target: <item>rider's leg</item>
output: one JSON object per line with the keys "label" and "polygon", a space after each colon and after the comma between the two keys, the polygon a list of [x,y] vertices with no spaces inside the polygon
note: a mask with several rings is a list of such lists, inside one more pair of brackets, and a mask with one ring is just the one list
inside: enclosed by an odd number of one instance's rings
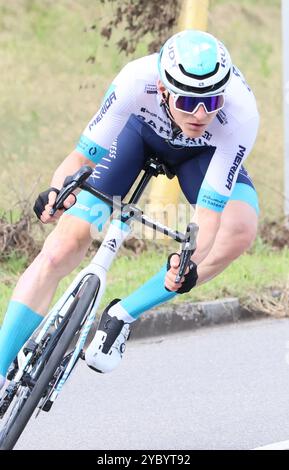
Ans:
{"label": "rider's leg", "polygon": [[162,267],[163,268],[139,288],[127,297],[116,304],[110,309],[110,314],[120,319],[126,318],[126,322],[130,323],[136,320],[143,312],[159,305],[172,299],[178,294],[174,292],[170,292],[164,288],[164,283],[167,270],[166,265]]}
{"label": "rider's leg", "polygon": [[90,232],[90,224],[65,214],[60,220],[57,226],[46,240],[40,253],[19,279],[8,307],[0,333],[0,376],[5,376],[9,366],[23,345],[39,324],[46,313],[55,291],[60,280],[77,266],[85,254],[91,241]]}
{"label": "rider's leg", "polygon": [[[250,247],[256,236],[258,219],[256,212],[253,208],[243,201],[229,201],[222,215],[220,228],[213,246],[209,254],[198,267],[198,280],[197,285],[204,283],[221,273],[223,270]],[[116,316],[121,319],[124,311],[129,322],[129,316],[131,322],[138,318],[143,312],[162,303],[172,299],[177,294],[166,291],[164,287],[164,282],[166,271],[166,265],[161,271],[137,290],[110,309],[110,314]],[[238,220],[234,219],[237,212]]]}
{"label": "rider's leg", "polygon": [[[124,349],[124,344],[127,336],[124,331],[124,322],[129,323],[133,322],[146,310],[169,300],[178,294],[167,291],[164,287],[164,283],[166,271],[166,265],[161,271],[126,298],[107,307],[104,313],[96,334],[86,352],[86,359],[89,366],[100,372],[108,372],[113,370],[121,360]],[[222,214],[220,227],[215,242],[209,255],[198,267],[199,283],[203,283],[219,274],[235,259],[250,247],[256,236],[258,216],[258,201],[256,193],[252,186],[241,183],[236,185],[235,189]],[[102,348],[106,347],[106,342],[113,346],[109,349],[111,356],[106,352],[104,354]],[[112,319],[110,328],[105,326],[110,324],[109,319]],[[236,212],[239,217],[236,219]]]}
{"label": "rider's leg", "polygon": [[[256,237],[259,211],[257,194],[250,178],[245,169],[242,168],[239,175],[233,192],[222,214],[220,227],[214,244],[209,254],[198,267],[198,274],[199,278],[197,284],[201,284],[206,282],[222,272],[233,260],[237,258],[249,248]],[[169,300],[174,296],[166,290],[163,285],[167,267],[163,267],[163,269],[151,279],[137,290],[117,304],[112,307],[111,314],[117,316],[120,320],[125,313],[130,316],[130,321],[134,321],[142,313],[148,309],[161,303]],[[196,162],[191,161],[183,165],[185,175],[189,174],[189,170],[193,170],[196,179],[197,171]],[[192,189],[195,192],[190,195],[183,184],[182,187],[189,202],[194,203],[198,192]],[[179,178],[181,183],[184,181]]]}
{"label": "rider's leg", "polygon": [[[227,204],[222,215],[220,227],[213,245],[208,255],[198,266],[198,278],[197,285],[200,285],[219,275],[223,270],[248,249],[250,248],[255,239],[257,233],[258,217],[255,210],[244,201],[231,200]],[[236,218],[236,213],[239,216]]]}
{"label": "rider's leg", "polygon": [[12,296],[12,300],[23,303],[33,310],[43,316],[46,314],[52,299],[60,280],[78,266],[80,262],[83,258],[91,242],[90,230],[90,226],[87,222],[77,219],[69,214],[64,214],[56,227],[48,236],[40,253],[22,275],[19,279]]}

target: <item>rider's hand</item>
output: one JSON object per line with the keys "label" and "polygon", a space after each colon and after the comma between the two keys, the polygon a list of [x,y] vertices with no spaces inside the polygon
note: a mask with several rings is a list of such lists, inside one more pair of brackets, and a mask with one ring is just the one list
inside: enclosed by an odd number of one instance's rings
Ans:
{"label": "rider's hand", "polygon": [[167,271],[168,269],[165,279],[165,288],[170,291],[176,292],[182,286],[182,282],[186,279],[182,278],[180,283],[176,283],[175,280],[179,270],[180,258],[179,256],[176,252],[175,254],[169,256],[168,262],[170,265],[170,269],[168,265],[167,267]]}
{"label": "rider's hand", "polygon": [[165,288],[170,291],[180,293],[180,294],[188,292],[195,286],[198,278],[197,270],[197,266],[192,260],[186,270],[185,274],[179,283],[174,282],[179,271],[180,258],[179,254],[175,253],[168,256],[167,269],[167,273],[165,279]]}
{"label": "rider's hand", "polygon": [[53,222],[60,218],[64,211],[74,205],[76,201],[76,198],[74,194],[69,195],[63,204],[63,207],[56,212],[52,217],[49,213],[53,206],[55,202],[57,196],[60,190],[51,187],[47,190],[39,194],[35,202],[34,207],[34,211],[38,218],[45,224]]}

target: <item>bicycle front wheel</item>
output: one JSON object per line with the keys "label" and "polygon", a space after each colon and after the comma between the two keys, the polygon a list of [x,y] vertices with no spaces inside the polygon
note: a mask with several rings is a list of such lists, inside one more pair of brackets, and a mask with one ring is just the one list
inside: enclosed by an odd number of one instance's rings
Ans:
{"label": "bicycle front wheel", "polygon": [[99,278],[95,275],[93,275],[86,280],[76,296],[74,310],[71,317],[58,341],[45,366],[38,378],[30,394],[23,399],[21,392],[13,407],[11,414],[13,414],[13,409],[18,406],[17,401],[21,399],[24,403],[16,414],[12,419],[7,421],[7,425],[2,428],[0,435],[0,450],[12,450],[21,435],[38,404],[40,400],[44,395],[52,378],[72,340],[74,336],[80,327],[81,323],[89,308],[91,308],[98,293],[100,284]]}

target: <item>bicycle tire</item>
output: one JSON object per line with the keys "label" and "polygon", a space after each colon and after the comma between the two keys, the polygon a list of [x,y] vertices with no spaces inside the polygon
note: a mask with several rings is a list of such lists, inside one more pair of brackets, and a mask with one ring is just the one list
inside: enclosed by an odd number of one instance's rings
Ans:
{"label": "bicycle tire", "polygon": [[10,429],[6,430],[5,435],[0,438],[0,450],[12,450],[20,437],[39,402],[46,390],[53,376],[82,321],[82,320],[93,300],[97,296],[100,284],[100,280],[96,275],[92,275],[88,280],[86,280],[77,295],[78,299],[75,309],[67,325],[59,339],[44,368],[37,380],[31,393],[26,400],[22,408],[11,424]]}

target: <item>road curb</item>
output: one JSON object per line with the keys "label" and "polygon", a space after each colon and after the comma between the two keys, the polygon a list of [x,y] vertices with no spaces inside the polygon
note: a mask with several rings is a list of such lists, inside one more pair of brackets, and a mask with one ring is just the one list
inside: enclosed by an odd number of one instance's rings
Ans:
{"label": "road curb", "polygon": [[[159,307],[149,310],[140,316],[140,318],[131,324],[131,335],[130,340],[136,340],[138,339],[164,335],[211,326],[228,323],[231,323],[265,316],[260,313],[246,310],[240,303],[238,298],[226,298],[221,300],[199,302],[195,303],[191,302],[185,302],[173,304],[165,304]],[[94,322],[86,341],[85,348],[90,343],[94,336],[96,331],[97,322]]]}
{"label": "road curb", "polygon": [[163,306],[156,308],[144,313],[137,321],[132,324],[132,330],[131,339],[135,339],[170,334],[187,330],[191,330],[206,326],[211,326],[226,323],[237,322],[244,319],[255,318],[254,313],[249,312],[241,306],[238,298],[227,298],[218,300],[194,303],[190,302],[186,302]]}

